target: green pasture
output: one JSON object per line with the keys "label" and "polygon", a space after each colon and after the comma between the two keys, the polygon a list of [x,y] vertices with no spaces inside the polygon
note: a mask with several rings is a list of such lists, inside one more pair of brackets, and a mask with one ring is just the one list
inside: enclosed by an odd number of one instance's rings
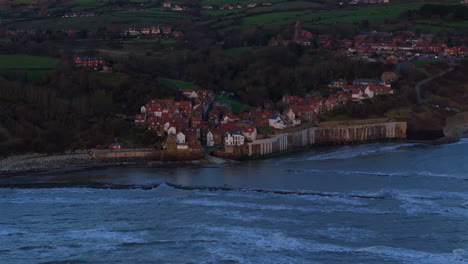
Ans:
{"label": "green pasture", "polygon": [[60,63],[59,59],[51,57],[39,56],[15,55],[0,55],[0,68],[31,69],[50,69],[55,67]]}
{"label": "green pasture", "polygon": [[285,0],[271,0],[257,1],[259,2],[248,0],[201,0],[200,3],[200,5],[215,5],[230,4],[234,5],[241,4],[242,6],[246,6],[247,4],[255,2],[256,4],[257,2],[257,6],[263,2],[269,2],[274,3],[283,1]]}
{"label": "green pasture", "polygon": [[343,22],[359,22],[363,20],[367,20],[371,22],[383,22],[385,18],[391,18],[398,17],[403,12],[409,10],[415,10],[426,4],[432,2],[409,2],[407,3],[400,3],[369,6],[364,6],[346,9],[327,11],[294,11],[278,12],[266,14],[262,14],[245,17],[242,22],[246,25],[267,24],[289,23],[298,20],[300,20],[309,24],[331,24]]}
{"label": "green pasture", "polygon": [[24,29],[37,28],[37,23],[40,23],[41,27],[47,28],[53,30],[59,30],[70,29],[79,30],[83,29],[92,30],[100,27],[104,27],[111,25],[122,28],[133,27],[147,27],[153,25],[170,25],[180,17],[168,16],[146,15],[138,13],[138,15],[126,14],[117,14],[115,15],[111,13],[100,16],[88,17],[66,18],[45,18],[38,21],[19,21],[11,25],[12,28],[22,28]]}
{"label": "green pasture", "polygon": [[20,69],[4,69],[0,68],[0,75],[16,79],[20,79],[29,80],[27,81],[35,80],[47,73],[50,70],[38,69],[32,69],[28,70]]}
{"label": "green pasture", "polygon": [[223,101],[227,101],[231,103],[231,107],[234,114],[238,114],[245,111],[249,111],[251,108],[251,107],[245,104],[244,104],[237,100],[229,97],[223,96],[218,96],[217,95],[216,100]]}
{"label": "green pasture", "polygon": [[439,62],[439,60],[433,59],[429,60],[422,60],[414,62],[412,63],[417,67],[423,67],[427,65]]}
{"label": "green pasture", "polygon": [[52,57],[38,56],[14,55],[0,55],[0,74],[9,77],[17,78],[21,79],[34,80],[38,78],[57,66],[60,62],[60,60]]}
{"label": "green pasture", "polygon": [[101,82],[112,86],[117,86],[122,83],[122,82],[128,78],[128,75],[123,73],[107,72],[95,72],[91,73],[91,75]]}
{"label": "green pasture", "polygon": [[161,84],[168,87],[178,89],[191,89],[196,90],[201,88],[191,82],[187,82],[179,80],[166,78],[158,78],[157,81]]}
{"label": "green pasture", "polygon": [[247,8],[244,4],[244,7],[240,9],[235,8],[231,10],[227,9],[219,10],[220,9],[207,10],[203,10],[202,13],[208,15],[212,16],[231,15],[250,15],[256,13],[268,12],[275,11],[282,11],[290,9],[301,9],[320,8],[322,5],[313,2],[301,1],[291,1],[283,2],[277,1],[279,2],[273,2],[272,6],[265,6],[259,5],[254,8]]}

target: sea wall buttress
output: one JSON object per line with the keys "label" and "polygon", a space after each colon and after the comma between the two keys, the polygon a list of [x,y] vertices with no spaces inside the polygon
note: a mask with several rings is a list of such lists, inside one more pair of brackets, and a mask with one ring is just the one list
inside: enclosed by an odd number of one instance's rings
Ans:
{"label": "sea wall buttress", "polygon": [[323,123],[316,127],[310,127],[278,134],[273,137],[266,139],[261,139],[248,143],[246,156],[261,156],[279,152],[295,150],[309,145],[332,144],[337,144],[360,143],[376,140],[391,139],[406,139],[407,122],[386,122],[374,123],[364,122],[361,124],[357,121],[353,121],[355,122],[342,124],[338,123]]}

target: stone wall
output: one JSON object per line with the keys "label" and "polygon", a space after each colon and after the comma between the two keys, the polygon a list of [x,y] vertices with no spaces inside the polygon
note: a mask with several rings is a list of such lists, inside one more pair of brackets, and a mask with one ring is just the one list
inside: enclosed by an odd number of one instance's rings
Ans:
{"label": "stone wall", "polygon": [[91,158],[99,160],[128,160],[141,159],[163,161],[178,161],[193,160],[202,158],[204,154],[201,149],[194,150],[192,149],[176,151],[168,151],[149,149],[121,149],[119,150],[91,150]]}
{"label": "stone wall", "polygon": [[247,152],[243,155],[252,156],[259,156],[271,154],[276,152],[280,152],[298,149],[309,145],[332,144],[361,143],[375,140],[390,139],[405,139],[407,126],[406,122],[390,122],[368,123],[367,121],[361,124],[356,120],[351,123],[346,124],[334,123],[329,123],[321,124],[317,127],[310,127],[278,134],[271,138],[256,140],[246,144],[248,145]]}

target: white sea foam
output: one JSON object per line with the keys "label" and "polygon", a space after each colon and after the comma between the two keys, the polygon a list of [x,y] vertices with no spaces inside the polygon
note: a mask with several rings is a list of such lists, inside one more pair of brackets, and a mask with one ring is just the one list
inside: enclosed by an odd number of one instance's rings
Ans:
{"label": "white sea foam", "polygon": [[152,204],[156,202],[161,202],[166,201],[171,199],[169,198],[162,198],[158,197],[152,198],[123,198],[119,197],[99,198],[76,198],[56,196],[50,197],[17,196],[13,197],[0,197],[0,203],[5,204],[56,204],[75,205],[98,204],[123,204],[121,205],[130,204]]}
{"label": "white sea foam", "polygon": [[[330,203],[338,203],[356,206],[365,206],[369,204],[365,202],[358,198],[352,198],[354,197],[348,198],[344,197],[330,196],[308,195],[287,195],[286,197],[289,199],[293,199],[297,200],[298,199],[316,202],[329,204]],[[342,194],[343,196],[347,196],[349,194]]]}
{"label": "white sea foam", "polygon": [[9,236],[24,235],[29,233],[27,232],[19,229],[3,227],[2,228],[0,231],[0,236]]}
{"label": "white sea foam", "polygon": [[[467,263],[463,255],[467,252],[462,249],[457,249],[450,253],[432,253],[402,248],[398,248],[386,246],[372,246],[360,248],[339,245],[327,243],[322,243],[317,241],[290,236],[284,233],[273,230],[269,230],[258,228],[251,228],[236,226],[212,226],[204,227],[211,232],[224,236],[227,239],[222,243],[217,245],[216,248],[224,248],[226,244],[237,247],[231,250],[235,250],[239,247],[247,251],[260,252],[269,252],[268,255],[285,251],[298,252],[311,254],[343,253],[347,255],[347,259],[352,259],[351,255],[364,253],[385,260],[397,261],[398,263],[417,264],[423,263],[426,264],[450,264]],[[297,263],[293,259],[291,263]],[[358,232],[358,230],[353,230],[353,232]]]}
{"label": "white sea foam", "polygon": [[400,177],[421,176],[442,177],[446,178],[463,179],[468,179],[468,174],[454,174],[438,173],[427,171],[409,171],[411,170],[403,171],[371,171],[349,170],[335,170],[309,169],[304,170],[289,170],[287,171],[295,174],[312,173],[337,174],[350,175],[367,175],[371,176],[394,177]]}
{"label": "white sea foam", "polygon": [[282,217],[273,217],[265,216],[261,214],[248,213],[240,211],[231,211],[219,210],[213,209],[215,210],[210,210],[206,212],[209,214],[220,216],[226,219],[239,220],[237,221],[247,222],[262,221],[266,221],[274,223],[300,223],[303,221],[299,221],[295,219],[293,219]]}
{"label": "white sea foam", "polygon": [[460,259],[466,259],[464,260],[468,261],[468,248],[461,248],[459,249],[455,249],[454,248],[453,253],[456,255],[460,257]]}
{"label": "white sea foam", "polygon": [[408,147],[418,145],[413,143],[407,143],[405,144],[400,144],[388,146],[380,144],[369,144],[357,146],[346,146],[341,148],[336,151],[328,153],[321,154],[306,158],[306,160],[316,160],[321,161],[325,160],[342,159],[348,159],[358,157],[378,154],[392,152],[401,151],[400,148],[404,147]]}
{"label": "white sea foam", "polygon": [[271,252],[284,250],[300,252],[300,251],[313,252],[331,251],[336,252],[346,252],[351,250],[349,248],[331,244],[317,243],[316,241],[293,237],[278,231],[265,229],[236,226],[232,226],[209,226],[203,227],[211,232],[217,233],[221,235],[227,236],[227,242],[234,243],[242,245],[242,247],[255,249],[263,251],[269,251]]}
{"label": "white sea foam", "polygon": [[239,202],[217,201],[206,199],[188,199],[180,201],[181,203],[200,206],[213,207],[241,208],[265,210],[277,211],[288,210],[304,212],[328,213],[333,212],[349,212],[353,213],[374,214],[386,214],[391,212],[377,209],[360,207],[338,206],[323,205],[309,206],[298,206],[283,204],[263,204],[255,203]]}
{"label": "white sea foam", "polygon": [[118,243],[141,243],[145,241],[142,237],[149,235],[146,231],[136,232],[124,232],[110,231],[105,229],[101,229],[98,228],[96,229],[73,230],[64,232],[63,235],[75,239],[86,241],[92,240],[113,242]]}
{"label": "white sea foam", "polygon": [[427,264],[445,264],[468,263],[466,259],[462,259],[458,254],[448,253],[439,253],[441,254],[424,252],[409,249],[388,247],[389,246],[372,246],[370,247],[356,249],[356,252],[363,252],[377,256],[381,256],[389,259],[401,261],[402,263],[413,264],[418,264],[422,263]]}
{"label": "white sea foam", "polygon": [[381,236],[382,235],[370,230],[358,228],[346,227],[331,226],[327,228],[319,230],[313,230],[310,232],[326,237],[333,239],[338,240],[349,242],[358,242],[367,241]]}
{"label": "white sea foam", "polygon": [[315,194],[307,195],[303,195],[300,193],[307,193],[311,191],[303,190],[297,190],[297,194],[288,194],[274,193],[277,192],[291,192],[290,190],[270,189],[262,189],[266,192],[257,192],[253,190],[245,189],[241,191],[215,192],[216,197],[217,196],[238,197],[243,198],[247,198],[250,200],[268,200],[276,198],[282,198],[290,200],[304,200],[311,201],[319,203],[339,203],[358,206],[364,206],[368,204],[366,202],[362,201],[358,198],[350,197],[345,197],[350,195],[348,194],[332,192],[319,192],[327,196],[313,195]]}

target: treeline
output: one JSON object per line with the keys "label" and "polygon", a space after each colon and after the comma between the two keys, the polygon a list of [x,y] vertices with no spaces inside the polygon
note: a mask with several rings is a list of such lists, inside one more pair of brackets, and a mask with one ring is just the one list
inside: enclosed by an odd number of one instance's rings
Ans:
{"label": "treeline", "polygon": [[468,19],[468,7],[463,5],[444,5],[430,4],[426,4],[419,9],[419,13],[422,17],[427,18],[438,18],[449,21],[462,21]]}
{"label": "treeline", "polygon": [[[168,97],[175,96],[175,91],[160,87],[155,83],[145,82],[131,77],[117,85],[108,85],[92,73],[63,66],[34,83],[28,82],[9,80],[0,77],[0,142],[0,155],[27,152],[58,152],[70,149],[90,148],[99,145],[105,145],[113,142],[114,138],[131,137],[136,140],[136,144],[148,144],[158,140],[145,137],[146,132],[136,130],[130,117],[125,120],[125,116],[135,114],[139,107],[150,98]],[[142,135],[137,138],[136,133]]]}
{"label": "treeline", "polygon": [[149,74],[156,73],[166,77],[191,81],[202,87],[216,91],[225,91],[232,92],[238,96],[241,101],[253,106],[260,106],[269,100],[278,100],[285,94],[305,95],[314,91],[317,87],[328,84],[330,80],[341,78],[349,79],[360,78],[376,78],[385,70],[390,70],[390,66],[379,63],[371,63],[360,60],[351,59],[343,56],[314,51],[298,45],[286,46],[255,48],[236,54],[230,54],[218,46],[202,48],[189,52],[183,52],[156,59],[139,59],[129,60],[128,64]]}

